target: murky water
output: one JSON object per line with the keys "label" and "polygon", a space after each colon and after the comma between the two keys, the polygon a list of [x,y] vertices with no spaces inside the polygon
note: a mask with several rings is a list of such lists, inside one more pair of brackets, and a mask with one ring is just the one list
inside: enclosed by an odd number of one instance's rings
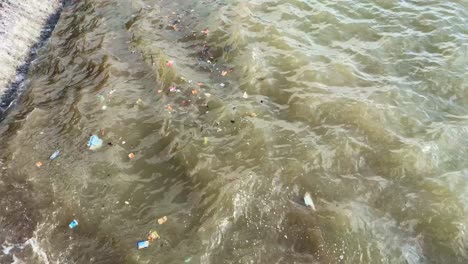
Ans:
{"label": "murky water", "polygon": [[[23,95],[13,110],[0,125],[1,138],[0,221],[0,263],[412,263],[467,263],[468,147],[468,3],[464,1],[318,1],[254,1],[82,0],[65,7],[51,38],[31,66]],[[146,238],[150,230],[157,230],[161,238],[145,249],[136,250],[135,243]],[[93,133],[104,139],[104,147],[91,152],[85,144]],[[302,198],[309,191],[317,211],[305,207]],[[80,225],[72,231],[67,224],[75,218]],[[60,149],[60,156],[51,162],[48,156]],[[167,222],[161,225],[156,220],[167,215]]]}

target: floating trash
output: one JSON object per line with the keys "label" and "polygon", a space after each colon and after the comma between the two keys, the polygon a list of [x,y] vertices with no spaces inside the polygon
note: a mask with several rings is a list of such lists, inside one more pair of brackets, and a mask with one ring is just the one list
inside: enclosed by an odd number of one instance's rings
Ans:
{"label": "floating trash", "polygon": [[184,261],[184,263],[188,263],[191,262],[192,258],[193,257],[187,257]]}
{"label": "floating trash", "polygon": [[171,86],[169,90],[171,91],[169,92],[176,92],[177,90],[176,86]]}
{"label": "floating trash", "polygon": [[77,227],[78,225],[78,221],[77,220],[73,220],[69,225],[70,228],[73,229]]}
{"label": "floating trash", "polygon": [[102,95],[98,95],[97,97],[102,104],[105,100],[105,97]]}
{"label": "floating trash", "polygon": [[205,85],[201,82],[198,82],[197,85],[201,87],[201,86]]}
{"label": "floating trash", "polygon": [[221,74],[223,76],[225,76],[229,73],[226,71],[222,71]]}
{"label": "floating trash", "polygon": [[204,137],[204,144],[207,145],[208,143],[208,138],[206,137]]}
{"label": "floating trash", "polygon": [[43,163],[39,161],[34,164],[39,168],[43,166]]}
{"label": "floating trash", "polygon": [[247,93],[248,92],[244,92],[243,94],[243,98],[246,99],[249,97]]}
{"label": "floating trash", "polygon": [[174,65],[174,61],[170,60],[171,61],[166,61],[166,66],[168,67],[172,67]]}
{"label": "floating trash", "polygon": [[148,235],[148,240],[151,242],[160,238],[159,233],[158,235],[157,231],[150,231],[150,233]]}
{"label": "floating trash", "polygon": [[58,150],[57,150],[50,156],[50,160],[54,160],[55,159],[60,155],[60,151]]}
{"label": "floating trash", "polygon": [[129,155],[128,153],[128,157],[131,159],[135,158],[135,154],[134,153],[130,153]]}
{"label": "floating trash", "polygon": [[158,219],[158,224],[162,225],[163,224],[167,221],[168,217],[167,219],[167,216],[163,216],[163,217]]}
{"label": "floating trash", "polygon": [[309,207],[314,211],[316,211],[316,209],[310,194],[309,192],[306,192],[304,196],[304,202],[307,207]]}
{"label": "floating trash", "polygon": [[206,35],[210,34],[209,33],[209,30],[207,29],[203,30],[200,32]]}
{"label": "floating trash", "polygon": [[137,244],[137,249],[141,249],[148,248],[149,246],[149,241],[138,241]]}
{"label": "floating trash", "polygon": [[92,135],[89,140],[87,144],[88,147],[92,150],[94,150],[100,148],[102,146],[103,142],[97,135]]}
{"label": "floating trash", "polygon": [[224,83],[220,83],[220,86],[223,87],[226,85]]}
{"label": "floating trash", "polygon": [[108,109],[107,108],[106,104],[105,106],[104,104],[101,109],[104,110]]}
{"label": "floating trash", "polygon": [[198,90],[197,89],[193,89],[192,92],[193,95],[197,95],[198,94]]}

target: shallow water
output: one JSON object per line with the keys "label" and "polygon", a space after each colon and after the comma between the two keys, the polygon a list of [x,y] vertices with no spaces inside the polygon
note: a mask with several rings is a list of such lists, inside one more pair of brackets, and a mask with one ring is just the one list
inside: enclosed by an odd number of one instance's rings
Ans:
{"label": "shallow water", "polygon": [[[468,4],[464,1],[246,1],[82,0],[65,7],[50,40],[39,52],[30,69],[23,94],[17,105],[0,125],[1,138],[0,213],[0,263],[467,263],[468,147]],[[137,251],[135,243],[146,238],[149,230],[157,230],[161,237],[146,249]],[[85,144],[93,133],[104,139],[104,147],[91,152]],[[301,197],[310,192],[317,211],[305,207]],[[68,223],[75,218],[80,224],[75,230],[68,229]],[[52,162],[49,157],[57,148],[62,153]],[[169,218],[162,226],[156,222],[161,216]]]}

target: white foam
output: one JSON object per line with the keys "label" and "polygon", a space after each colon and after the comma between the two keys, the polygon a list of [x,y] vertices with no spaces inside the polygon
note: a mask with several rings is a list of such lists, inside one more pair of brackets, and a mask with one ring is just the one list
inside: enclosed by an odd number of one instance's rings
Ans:
{"label": "white foam", "polygon": [[0,95],[2,94],[9,82],[13,80],[16,74],[16,69],[26,58],[33,44],[39,40],[41,31],[46,22],[48,17],[59,7],[59,0],[11,0],[3,3],[0,9],[0,61],[2,61],[0,68]]}

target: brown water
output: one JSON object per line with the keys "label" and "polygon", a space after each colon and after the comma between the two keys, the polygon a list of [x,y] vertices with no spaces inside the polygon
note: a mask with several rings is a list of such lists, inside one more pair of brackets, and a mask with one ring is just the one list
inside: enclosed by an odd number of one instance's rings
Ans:
{"label": "brown water", "polygon": [[[26,89],[17,106],[0,125],[1,138],[0,213],[0,263],[393,263],[468,263],[467,207],[468,203],[468,3],[464,1],[295,1],[231,1],[81,0],[65,8],[49,42],[41,49],[28,74]],[[136,250],[135,243],[146,238],[149,230],[157,230],[161,237],[146,249]],[[94,152],[85,145],[93,133],[104,139],[104,146]],[[303,197],[309,191],[317,211],[304,206]],[[80,223],[76,229],[68,229],[68,223],[75,218]],[[62,154],[51,162],[49,157],[58,148]],[[169,219],[161,226],[156,221],[164,215]],[[39,168],[34,165],[39,160],[45,164]],[[166,61],[175,61],[171,68]]]}

